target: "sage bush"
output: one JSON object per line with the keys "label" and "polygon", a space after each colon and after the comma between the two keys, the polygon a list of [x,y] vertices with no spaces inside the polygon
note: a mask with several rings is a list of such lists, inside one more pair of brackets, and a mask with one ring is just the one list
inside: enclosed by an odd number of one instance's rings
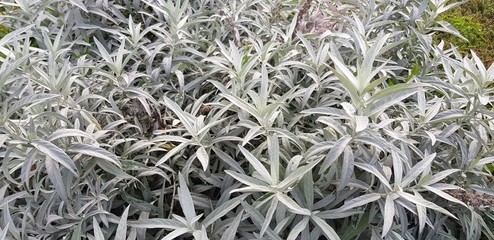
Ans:
{"label": "sage bush", "polygon": [[433,43],[432,36],[439,31],[461,36],[449,23],[437,20],[438,15],[461,4],[440,0],[343,0],[339,1],[245,0],[5,0],[0,2],[0,22],[9,32],[0,40],[0,239],[220,239],[494,239],[492,174],[494,125],[492,108],[494,67],[485,67],[473,51],[470,57],[463,57],[454,46]]}

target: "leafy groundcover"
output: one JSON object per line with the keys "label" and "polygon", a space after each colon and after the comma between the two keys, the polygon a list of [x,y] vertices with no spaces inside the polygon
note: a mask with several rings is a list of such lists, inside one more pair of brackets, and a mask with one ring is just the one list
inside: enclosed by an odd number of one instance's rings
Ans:
{"label": "leafy groundcover", "polygon": [[433,35],[438,31],[459,35],[449,23],[436,20],[438,16],[461,3],[449,3],[445,0],[389,0],[307,1],[273,0],[8,0],[0,2],[0,22],[4,36],[0,41],[0,239],[199,239],[484,239],[494,239],[492,174],[494,125],[492,111],[494,67],[486,68],[473,51],[470,57],[463,57],[454,47],[443,43],[433,44]]}

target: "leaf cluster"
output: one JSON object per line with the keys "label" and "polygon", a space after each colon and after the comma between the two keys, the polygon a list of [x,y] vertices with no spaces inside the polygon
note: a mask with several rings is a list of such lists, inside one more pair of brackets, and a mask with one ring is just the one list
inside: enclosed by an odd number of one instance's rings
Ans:
{"label": "leaf cluster", "polygon": [[[493,239],[491,206],[468,205],[452,195],[460,191],[493,197],[492,175],[488,167],[494,160],[492,153],[494,132],[492,105],[494,66],[487,68],[473,51],[471,57],[464,57],[454,49],[444,49],[444,43],[433,45],[432,36],[437,30],[461,36],[450,24],[435,19],[442,13],[458,5],[445,0],[371,1],[314,2],[241,0],[73,0],[63,1],[41,0],[0,1],[5,12],[0,19],[0,24],[12,29],[0,41],[0,239],[13,239],[331,239]],[[303,22],[322,25],[302,28],[296,25]],[[325,20],[310,20],[316,14]],[[301,16],[299,10],[308,6]]]}

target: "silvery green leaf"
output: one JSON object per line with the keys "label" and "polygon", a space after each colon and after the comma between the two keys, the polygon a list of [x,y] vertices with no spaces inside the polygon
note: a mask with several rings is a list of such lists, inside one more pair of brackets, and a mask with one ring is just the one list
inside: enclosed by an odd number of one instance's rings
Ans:
{"label": "silvery green leaf", "polygon": [[322,219],[316,216],[311,216],[311,220],[322,230],[328,239],[333,240],[340,240],[340,238],[333,228]]}
{"label": "silvery green leaf", "polygon": [[389,107],[401,102],[401,101],[422,90],[423,85],[419,84],[413,84],[408,83],[404,84],[399,84],[392,86],[386,88],[381,90],[366,101],[366,107],[364,111],[364,115],[371,116]]}
{"label": "silvery green leaf", "polygon": [[268,142],[268,148],[270,163],[270,171],[273,183],[274,184],[278,184],[279,180],[280,164],[280,159],[279,153],[280,149],[279,144],[278,137],[276,134],[272,134],[274,135],[267,138],[271,140],[269,141]]}
{"label": "silvery green leaf", "polygon": [[93,217],[93,227],[94,235],[95,239],[105,239],[104,235],[99,225],[99,223],[95,217]]}
{"label": "silvery green leaf", "polygon": [[254,138],[263,133],[262,128],[261,126],[252,126],[249,130],[245,137],[244,137],[242,142],[242,146],[244,146]]}
{"label": "silvery green leaf", "polygon": [[191,224],[193,219],[197,216],[195,210],[194,203],[186,182],[181,172],[179,172],[179,183],[178,194],[180,205],[187,221],[190,225]]}
{"label": "silvery green leaf", "polygon": [[272,187],[269,187],[257,185],[255,186],[251,186],[239,188],[231,191],[230,193],[234,193],[239,192],[248,193],[265,192],[267,193],[276,191],[276,189]]}
{"label": "silvery green leaf", "polygon": [[254,168],[260,175],[266,183],[273,184],[273,180],[270,174],[261,162],[251,153],[246,149],[240,145],[238,145],[239,150],[240,150],[245,157],[246,159]]}
{"label": "silvery green leaf", "polygon": [[338,211],[331,209],[333,210],[328,210],[320,212],[316,214],[317,216],[323,219],[339,219],[344,218],[362,213],[362,211],[356,210],[352,210],[352,209],[341,212],[342,211]]}
{"label": "silvery green leaf", "polygon": [[4,110],[7,111],[4,115],[5,118],[7,118],[23,107],[27,106],[27,108],[30,108],[42,103],[46,103],[50,100],[55,98],[59,96],[60,95],[54,94],[47,94],[42,93],[38,94],[33,94],[22,98],[17,101]]}
{"label": "silvery green leaf", "polygon": [[453,35],[463,40],[468,42],[469,40],[464,37],[453,25],[446,21],[437,21],[438,24],[442,26],[440,27],[432,28],[433,30],[438,31],[445,32]]}
{"label": "silvery green leaf", "polygon": [[482,187],[476,184],[472,184],[470,187],[477,192],[486,194],[492,196],[494,196],[494,190],[493,190],[490,188]]}
{"label": "silvery green leaf", "polygon": [[276,194],[276,198],[282,203],[286,206],[287,206],[289,210],[297,214],[304,215],[311,215],[311,214],[310,210],[301,207],[292,199],[283,193],[277,192]]}
{"label": "silvery green leaf", "polygon": [[356,127],[355,131],[358,132],[365,130],[369,125],[369,118],[366,116],[355,116],[355,119]]}
{"label": "silvery green leaf", "polygon": [[225,240],[234,239],[238,230],[238,228],[243,216],[243,211],[238,214],[237,215],[228,227],[228,229],[226,229],[221,238],[221,240]]}
{"label": "silvery green leaf", "polygon": [[7,134],[0,134],[0,146],[1,146],[3,147],[6,140],[9,139],[9,135]]}
{"label": "silvery green leaf", "polygon": [[383,172],[374,166],[369,164],[355,162],[354,165],[355,166],[361,169],[366,171],[371,174],[377,177],[384,186],[391,190],[392,188],[388,180],[384,175],[384,172]]}
{"label": "silvery green leaf", "polygon": [[[242,202],[242,205],[247,214],[248,214],[254,223],[256,223],[256,225],[261,226],[264,221],[264,218],[255,208],[244,202]],[[269,238],[277,240],[281,240],[281,239],[271,228],[267,228],[266,233],[267,234]]]}
{"label": "silvery green leaf", "polygon": [[78,224],[73,231],[71,236],[71,240],[77,240],[81,239],[81,226],[82,225]]}
{"label": "silvery green leaf", "polygon": [[473,169],[485,166],[486,165],[494,162],[494,157],[486,157],[488,158],[484,158],[476,160],[470,162],[469,169]]}
{"label": "silvery green leaf", "polygon": [[212,148],[214,152],[218,157],[232,168],[238,172],[242,174],[244,174],[245,173],[240,164],[231,157],[224,152],[217,148],[213,147]]}
{"label": "silvery green leaf", "polygon": [[358,70],[357,81],[358,79],[358,88],[360,92],[367,86],[377,73],[378,72],[373,72],[373,65],[378,55],[389,37],[389,34],[385,34],[384,36],[377,36],[378,40],[365,52],[364,57],[362,64]]}
{"label": "silvery green leaf", "polygon": [[327,155],[322,164],[320,168],[319,173],[322,173],[326,171],[338,158],[343,152],[346,146],[352,141],[352,137],[348,135],[339,139],[333,146]]}
{"label": "silvery green leaf", "polygon": [[303,151],[305,151],[305,147],[303,143],[296,135],[285,129],[279,128],[272,128],[271,131],[275,132],[281,136],[279,137],[283,137],[288,139],[293,143],[300,149]]}
{"label": "silvery green leaf", "polygon": [[424,156],[424,159],[419,162],[412,168],[411,168],[405,176],[400,184],[400,186],[404,188],[414,181],[419,175],[423,174],[423,172],[429,168],[431,163],[434,159],[436,157],[436,153],[435,153],[428,155]]}
{"label": "silvery green leaf", "polygon": [[45,140],[39,139],[32,142],[31,143],[34,147],[44,154],[57,162],[62,165],[69,170],[75,175],[77,176],[78,175],[77,170],[77,168],[73,160],[62,150],[58,147],[52,143]]}
{"label": "silvery green leaf", "polygon": [[195,240],[209,240],[206,230],[204,227],[203,225],[201,230],[196,230],[191,234],[193,235]]}
{"label": "silvery green leaf", "polygon": [[70,0],[71,3],[81,9],[85,12],[86,12],[87,14],[88,10],[84,4],[81,0]]}
{"label": "silvery green leaf", "polygon": [[382,212],[384,216],[383,226],[382,233],[382,237],[386,236],[390,230],[393,224],[393,220],[395,213],[395,207],[394,200],[391,195],[387,195],[385,200],[385,204],[383,212]]}
{"label": "silvery green leaf", "polygon": [[452,213],[441,207],[436,204],[433,203],[422,198],[420,198],[418,197],[405,192],[397,192],[397,194],[401,196],[404,199],[421,206],[440,212],[451,217],[455,219],[457,219]]}
{"label": "silvery green leaf", "polygon": [[175,220],[171,219],[155,218],[150,218],[152,219],[147,219],[131,221],[128,221],[128,225],[131,227],[140,228],[149,228],[154,229],[152,228],[169,229],[175,229],[185,227],[180,223]]}
{"label": "silvery green leaf", "polygon": [[209,155],[206,150],[202,145],[201,148],[200,146],[196,152],[196,155],[200,162],[203,168],[203,171],[206,171],[209,165]]}
{"label": "silvery green leaf", "polygon": [[229,94],[221,94],[219,95],[227,99],[232,103],[241,109],[247,112],[256,118],[259,122],[263,122],[263,119],[261,115],[256,108],[244,100],[236,96]]}
{"label": "silvery green leaf", "polygon": [[348,113],[347,115],[346,111],[337,108],[327,107],[316,107],[318,108],[313,108],[305,110],[300,113],[305,114],[319,114],[332,116],[337,117],[341,117],[339,118],[345,119],[349,118]]}
{"label": "silvery green leaf", "polygon": [[9,222],[5,224],[4,229],[1,229],[0,227],[0,238],[1,240],[5,240],[8,238],[6,238],[8,231],[10,222]]}
{"label": "silvery green leaf", "polygon": [[345,87],[349,87],[353,91],[358,92],[358,88],[359,84],[357,79],[354,74],[345,64],[341,62],[339,58],[331,52],[328,53],[335,66],[336,70],[335,74],[338,73],[338,76],[340,80],[344,82]]}
{"label": "silvery green leaf", "polygon": [[442,180],[452,174],[461,170],[457,169],[446,169],[448,170],[444,170],[437,173],[432,176],[431,177],[428,181],[424,182],[423,185],[427,185],[429,186],[438,182]]}
{"label": "silvery green leaf", "polygon": [[110,152],[102,148],[86,144],[73,144],[67,151],[72,152],[91,156],[105,160],[121,168],[121,164],[117,156]]}
{"label": "silvery green leaf", "polygon": [[127,236],[127,221],[128,213],[130,208],[130,204],[124,211],[120,217],[120,220],[116,230],[115,236],[115,240],[126,240]]}
{"label": "silvery green leaf", "polygon": [[[47,139],[49,142],[53,141],[57,139],[68,137],[82,137],[90,139],[94,141],[95,140],[93,136],[92,135],[77,129],[61,129],[54,131]],[[1,140],[0,142],[1,144]]]}
{"label": "silvery green leaf", "polygon": [[166,106],[175,113],[189,133],[195,136],[197,135],[196,128],[195,130],[194,123],[195,121],[193,117],[189,114],[183,111],[178,104],[177,104],[173,101],[167,97],[163,95],[163,100]]}
{"label": "silvery green leaf", "polygon": [[296,224],[291,230],[289,236],[288,234],[287,240],[295,240],[303,230],[307,228],[309,223],[310,217],[308,216],[304,216],[301,221]]}
{"label": "silvery green leaf", "polygon": [[118,167],[111,163],[107,161],[100,161],[96,159],[93,159],[99,167],[100,167],[105,171],[112,174],[116,177],[124,179],[130,179],[134,178],[134,177],[126,173],[119,167]]}
{"label": "silvery green leaf", "polygon": [[340,207],[334,210],[334,211],[341,212],[352,209],[352,208],[359,207],[378,200],[381,198],[381,194],[377,193],[368,193],[352,199],[350,200],[345,201],[345,203]]}
{"label": "silvery green leaf", "polygon": [[68,202],[67,198],[67,194],[64,182],[63,181],[62,176],[60,170],[57,165],[54,161],[50,156],[47,156],[45,161],[45,165],[48,176],[53,184],[57,193],[59,197]]}
{"label": "silvery green leaf", "polygon": [[459,200],[444,192],[439,189],[435,188],[431,186],[421,186],[424,188],[434,193],[440,197],[445,199],[451,202],[453,202],[461,205],[465,207],[468,207],[465,203]]}
{"label": "silvery green leaf", "polygon": [[178,145],[174,147],[164,156],[156,163],[156,166],[162,165],[164,163],[169,159],[182,150],[188,146],[189,146],[190,142],[189,140],[189,142],[185,142],[181,143]]}
{"label": "silvery green leaf", "polygon": [[205,218],[202,223],[205,227],[209,227],[212,224],[218,219],[222,217],[238,206],[247,196],[248,195],[242,195],[240,196],[235,198],[227,201],[219,206],[218,206],[209,214]]}
{"label": "silvery green leaf", "polygon": [[260,236],[262,237],[266,231],[270,224],[272,220],[274,214],[277,209],[278,205],[278,199],[279,198],[275,197],[271,199],[271,203],[266,214],[265,219],[260,230]]}
{"label": "silvery green leaf", "polygon": [[162,240],[173,240],[182,235],[189,232],[189,229],[187,228],[178,228],[176,229],[161,239]]}
{"label": "silvery green leaf", "polygon": [[339,104],[343,107],[343,108],[348,116],[354,116],[356,112],[356,108],[351,104],[346,102],[343,102]]}
{"label": "silvery green leaf", "polygon": [[341,191],[344,187],[346,187],[351,178],[352,174],[354,171],[354,155],[350,147],[346,146],[344,150],[343,157],[343,161],[342,166],[341,175],[337,189]]}
{"label": "silvery green leaf", "polygon": [[225,172],[231,176],[235,179],[249,186],[247,187],[239,188],[231,191],[231,193],[236,192],[275,192],[276,190],[275,188],[268,186],[263,182],[255,178],[254,178],[234,172],[226,170]]}
{"label": "silvery green leaf", "polygon": [[93,39],[96,44],[97,48],[98,48],[99,52],[103,58],[106,62],[111,64],[113,63],[113,59],[112,58],[104,46],[100,43],[96,37],[93,38],[95,39]]}
{"label": "silvery green leaf", "polygon": [[[299,167],[298,167],[293,171],[289,173],[289,175],[284,178],[277,186],[277,188],[283,191],[291,187],[298,181],[307,173],[310,171],[318,164],[322,161],[322,158],[320,159],[312,162],[306,165]],[[294,158],[294,160],[298,160],[298,158]]]}

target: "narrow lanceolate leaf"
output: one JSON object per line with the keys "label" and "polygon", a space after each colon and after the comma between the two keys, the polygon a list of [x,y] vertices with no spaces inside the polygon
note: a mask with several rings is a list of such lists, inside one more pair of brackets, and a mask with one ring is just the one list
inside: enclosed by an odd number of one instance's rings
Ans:
{"label": "narrow lanceolate leaf", "polygon": [[8,232],[9,228],[10,222],[7,222],[4,227],[4,229],[1,229],[0,227],[0,240],[7,240],[6,236]]}
{"label": "narrow lanceolate leaf", "polygon": [[270,141],[268,143],[268,149],[270,162],[271,174],[273,184],[277,184],[279,180],[280,163],[279,158],[279,145],[278,138],[276,134],[272,135],[274,136],[269,137]]}
{"label": "narrow lanceolate leaf", "polygon": [[77,224],[75,228],[76,229],[73,229],[71,237],[71,240],[80,240],[81,238],[81,225],[79,224]]}
{"label": "narrow lanceolate leaf", "polygon": [[415,180],[420,175],[427,169],[429,168],[431,163],[434,159],[436,155],[436,153],[434,153],[430,155],[426,155],[423,160],[418,163],[411,169],[409,171],[400,184],[402,188],[406,187]]}
{"label": "narrow lanceolate leaf", "polygon": [[404,199],[409,201],[413,203],[442,213],[451,217],[455,219],[457,219],[452,213],[434,203],[431,202],[424,199],[405,192],[397,192],[398,195]]}
{"label": "narrow lanceolate leaf", "polygon": [[185,217],[189,224],[192,224],[192,220],[197,216],[196,214],[194,205],[191,194],[189,190],[185,180],[184,177],[180,171],[179,173],[179,182],[178,195],[180,204]]}
{"label": "narrow lanceolate leaf", "polygon": [[146,219],[133,221],[128,221],[128,225],[131,227],[140,228],[146,228],[152,229],[156,228],[165,229],[171,229],[169,230],[180,228],[186,227],[186,226],[176,220],[172,219],[154,218],[150,219]]}
{"label": "narrow lanceolate leaf", "polygon": [[389,189],[393,189],[392,188],[388,180],[387,179],[379,169],[372,165],[365,163],[361,163],[355,162],[354,165],[359,168],[368,172],[373,175],[377,177],[383,185]]}
{"label": "narrow lanceolate leaf", "polygon": [[48,176],[53,184],[55,188],[55,190],[59,196],[59,197],[65,201],[67,201],[67,194],[65,189],[65,185],[63,181],[62,176],[58,167],[54,160],[49,156],[46,157],[45,165]]}
{"label": "narrow lanceolate leaf", "polygon": [[[242,205],[247,214],[250,215],[251,220],[258,225],[262,225],[263,221],[264,223],[264,218],[260,212],[250,205],[244,202],[242,202]],[[266,233],[270,239],[277,240],[281,240],[281,239],[272,229],[268,228],[266,231]]]}
{"label": "narrow lanceolate leaf", "polygon": [[156,166],[162,165],[164,163],[169,159],[182,150],[188,146],[189,146],[190,142],[189,140],[189,142],[185,142],[181,143],[177,146],[176,146],[168,152],[156,163]]}
{"label": "narrow lanceolate leaf", "polygon": [[386,35],[378,37],[378,41],[374,42],[376,43],[370,47],[365,53],[364,60],[359,70],[358,68],[358,77],[359,89],[360,91],[364,89],[370,82],[375,75],[378,73],[373,72],[373,65],[375,62],[375,60],[378,55],[389,37],[389,34],[386,34]]}
{"label": "narrow lanceolate leaf", "polygon": [[239,196],[224,203],[217,207],[209,214],[207,216],[203,221],[202,223],[204,227],[208,227],[216,221],[228,213],[233,209],[237,207],[248,195],[244,194],[244,195]]}
{"label": "narrow lanceolate leaf", "polygon": [[260,236],[262,237],[268,228],[271,222],[273,216],[277,208],[278,204],[278,198],[272,198],[270,206],[267,213],[263,224],[262,225],[260,232]]}
{"label": "narrow lanceolate leaf", "polygon": [[206,230],[203,225],[202,228],[199,230],[195,230],[192,234],[194,238],[194,240],[209,240]]}
{"label": "narrow lanceolate leaf", "polygon": [[355,198],[347,201],[345,201],[344,205],[339,208],[334,210],[335,211],[337,211],[342,212],[353,208],[362,206],[372,202],[374,202],[381,198],[381,194],[377,193],[370,193]]}
{"label": "narrow lanceolate leaf", "polygon": [[270,174],[266,168],[264,166],[260,160],[259,160],[246,149],[240,145],[238,145],[239,148],[245,157],[258,173],[260,174],[264,181],[265,181],[270,184],[272,184],[272,178]]}
{"label": "narrow lanceolate leaf", "polygon": [[429,186],[434,184],[438,182],[452,174],[460,171],[460,169],[449,169],[438,172],[429,178],[428,181],[424,182],[423,185],[427,185]]}
{"label": "narrow lanceolate leaf", "polygon": [[166,106],[175,113],[189,133],[194,136],[198,136],[196,130],[194,126],[194,120],[191,115],[183,111],[179,105],[167,97],[163,95],[163,100]]}
{"label": "narrow lanceolate leaf", "polygon": [[350,142],[352,139],[352,137],[348,135],[341,138],[334,144],[332,149],[330,150],[321,166],[320,170],[319,171],[320,174],[324,173],[338,158],[343,152],[345,148]]}
{"label": "narrow lanceolate leaf", "polygon": [[96,164],[105,171],[109,173],[115,175],[113,176],[118,177],[124,179],[130,179],[134,178],[134,177],[126,173],[119,167],[118,167],[111,163],[107,161],[102,161],[95,159],[92,160],[97,162],[96,163]]}
{"label": "narrow lanceolate leaf", "polygon": [[310,218],[309,216],[306,216],[292,228],[287,238],[287,240],[296,240],[299,235],[304,229],[308,228],[308,225]]}
{"label": "narrow lanceolate leaf", "polygon": [[119,224],[118,224],[114,240],[126,240],[127,236],[127,219],[130,206],[130,204],[124,211],[120,218]]}
{"label": "narrow lanceolate leaf", "polygon": [[288,175],[285,179],[278,184],[277,187],[279,190],[284,191],[300,180],[304,175],[310,171],[318,164],[323,160],[321,159],[314,161],[304,166],[300,167],[299,167]]}
{"label": "narrow lanceolate leaf", "polygon": [[105,237],[99,225],[99,224],[98,220],[94,217],[93,218],[93,230],[95,239],[105,239]]}
{"label": "narrow lanceolate leaf", "polygon": [[347,210],[342,212],[338,210],[332,209],[330,210],[328,210],[317,213],[317,216],[323,219],[337,219],[344,218],[358,214],[361,214],[362,212],[363,211],[355,210]]}
{"label": "narrow lanceolate leaf", "polygon": [[182,235],[190,231],[189,230],[188,228],[179,228],[177,229],[176,229],[161,239],[162,240],[173,240]]}
{"label": "narrow lanceolate leaf", "polygon": [[226,240],[235,239],[236,235],[236,234],[238,231],[238,227],[242,219],[243,215],[243,211],[241,211],[239,215],[238,213],[237,215],[231,223],[228,228],[224,233],[221,238],[221,240]]}
{"label": "narrow lanceolate leaf", "polygon": [[121,167],[121,163],[116,155],[110,152],[105,149],[86,144],[75,144],[70,147],[68,151],[71,152],[78,153],[98,158],[111,162],[111,163],[117,165],[115,166]]}
{"label": "narrow lanceolate leaf", "polygon": [[345,187],[346,187],[351,178],[352,175],[354,171],[354,155],[351,148],[347,145],[344,150],[343,162],[341,172],[341,177],[339,181],[339,183],[337,187],[338,191],[340,191]]}
{"label": "narrow lanceolate leaf", "polygon": [[[94,140],[94,137],[90,134],[77,129],[59,129],[54,132],[47,138],[49,141],[53,141],[57,139],[68,137],[82,137]],[[0,142],[1,144],[1,140]]]}
{"label": "narrow lanceolate leaf", "polygon": [[316,216],[312,216],[311,218],[316,224],[324,233],[329,240],[340,240],[340,238],[333,228],[322,219]]}
{"label": "narrow lanceolate leaf", "polygon": [[31,143],[34,147],[47,156],[50,157],[57,162],[65,167],[69,170],[75,175],[78,176],[77,169],[77,168],[73,160],[62,150],[58,147],[52,143],[45,140],[37,139],[39,140],[36,140]]}
{"label": "narrow lanceolate leaf", "polygon": [[391,195],[387,195],[386,197],[383,215],[384,215],[384,220],[382,233],[382,237],[386,236],[393,224],[393,220],[395,212],[395,209],[394,200]]}
{"label": "narrow lanceolate leaf", "polygon": [[411,84],[405,83],[407,84],[398,84],[387,88],[380,91],[367,100],[366,103],[367,106],[364,112],[365,115],[370,116],[390,107],[391,106],[396,104],[416,93],[422,90],[423,85],[419,84]]}
{"label": "narrow lanceolate leaf", "polygon": [[442,191],[436,188],[429,186],[421,186],[424,188],[447,200],[461,205],[467,208],[469,207],[463,202]]}
{"label": "narrow lanceolate leaf", "polygon": [[308,209],[300,207],[293,199],[282,193],[278,192],[276,194],[276,198],[286,206],[287,206],[289,210],[297,214],[304,215],[309,215],[312,213]]}

